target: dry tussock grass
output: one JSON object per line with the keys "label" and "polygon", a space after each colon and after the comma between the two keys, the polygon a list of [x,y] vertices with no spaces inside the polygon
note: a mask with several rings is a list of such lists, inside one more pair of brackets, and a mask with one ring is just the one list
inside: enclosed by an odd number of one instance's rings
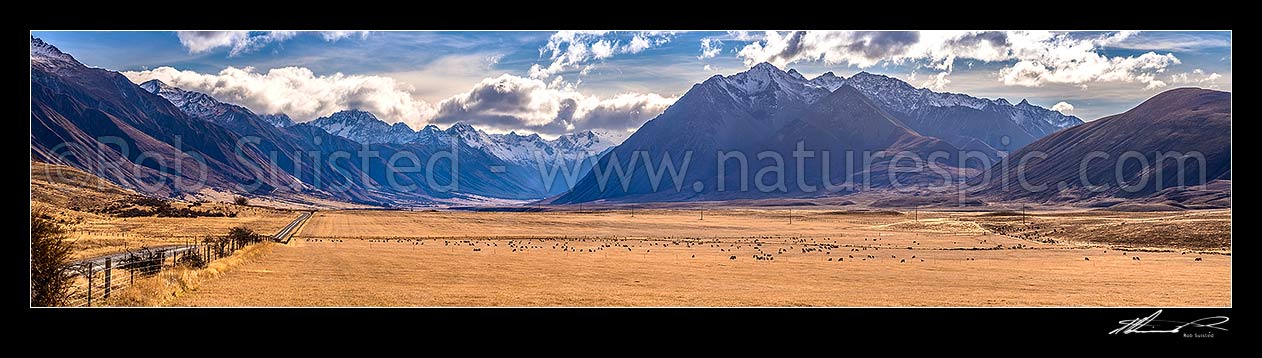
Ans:
{"label": "dry tussock grass", "polygon": [[[794,224],[787,223],[787,210],[711,210],[703,220],[692,210],[637,210],[633,219],[629,212],[474,213],[468,212],[332,211],[317,213],[290,245],[278,246],[266,257],[169,304],[177,306],[1203,306],[1223,306],[1231,304],[1231,256],[1166,249],[1159,252],[1137,252],[1095,243],[1108,238],[1092,237],[1085,245],[1070,241],[1040,242],[989,232],[935,232],[926,230],[966,225],[1020,224],[1021,217],[987,217],[965,212],[919,212],[921,224],[909,223],[911,216],[870,213],[845,214],[794,208]],[[1072,215],[1030,215],[1039,225],[1019,226],[1025,232],[1060,236],[1051,223],[1125,222],[1128,228],[1142,222],[1188,221],[1157,214],[1076,212]],[[1230,213],[1197,213],[1195,219],[1222,218]],[[772,262],[754,259],[764,252],[776,256]]]}
{"label": "dry tussock grass", "polygon": [[910,231],[916,231],[942,233],[963,234],[979,234],[987,232],[975,222],[967,221],[957,221],[953,219],[932,219],[934,220],[907,221],[884,225],[880,225],[876,228],[893,230]]}
{"label": "dry tussock grass", "polygon": [[164,271],[154,276],[137,279],[132,285],[114,292],[111,298],[105,302],[105,306],[142,307],[162,306],[186,293],[197,290],[203,283],[217,278],[230,271],[247,263],[257,261],[272,250],[273,242],[264,242],[243,248],[232,255],[211,262],[205,268],[197,269],[182,267]]}

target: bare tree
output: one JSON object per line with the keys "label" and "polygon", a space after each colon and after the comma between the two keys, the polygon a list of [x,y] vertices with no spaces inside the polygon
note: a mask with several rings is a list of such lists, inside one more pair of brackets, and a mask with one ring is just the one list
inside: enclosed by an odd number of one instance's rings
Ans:
{"label": "bare tree", "polygon": [[69,300],[72,292],[73,276],[71,265],[72,249],[70,243],[66,242],[65,230],[45,214],[32,212],[30,221],[31,237],[31,306],[64,306]]}

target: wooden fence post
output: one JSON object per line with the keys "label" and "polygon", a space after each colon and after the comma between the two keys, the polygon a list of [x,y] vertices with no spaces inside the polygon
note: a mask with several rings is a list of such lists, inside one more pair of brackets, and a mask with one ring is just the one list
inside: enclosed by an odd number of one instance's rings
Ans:
{"label": "wooden fence post", "polygon": [[87,299],[87,306],[91,308],[92,291],[93,279],[92,281],[93,271],[93,264],[90,262],[88,262],[87,265],[88,290]]}
{"label": "wooden fence post", "polygon": [[104,287],[103,298],[107,299],[111,296],[112,276],[112,258],[106,257],[104,265]]}

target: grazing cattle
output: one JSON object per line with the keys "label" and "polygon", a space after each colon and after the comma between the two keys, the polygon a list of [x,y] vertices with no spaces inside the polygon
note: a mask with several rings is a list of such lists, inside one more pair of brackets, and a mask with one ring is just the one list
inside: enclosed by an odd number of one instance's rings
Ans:
{"label": "grazing cattle", "polygon": [[736,260],[737,256],[733,255],[728,259],[732,260]]}
{"label": "grazing cattle", "polygon": [[1089,261],[1090,260],[1089,257],[1084,257],[1085,262],[1086,261]]}
{"label": "grazing cattle", "polygon": [[1196,260],[1194,261],[1202,261],[1202,258],[1198,257],[1194,259]]}
{"label": "grazing cattle", "polygon": [[906,261],[907,260],[904,259],[900,260],[900,263],[905,263]]}

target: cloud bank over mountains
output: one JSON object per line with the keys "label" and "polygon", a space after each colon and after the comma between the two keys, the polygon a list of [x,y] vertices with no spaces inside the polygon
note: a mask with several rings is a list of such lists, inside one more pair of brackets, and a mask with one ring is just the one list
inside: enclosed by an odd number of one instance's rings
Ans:
{"label": "cloud bank over mountains", "polygon": [[[768,31],[761,39],[744,46],[738,53],[747,65],[768,61],[782,68],[792,63],[821,61],[826,64],[839,64],[868,68],[885,63],[901,64],[913,61],[925,61],[924,68],[938,71],[936,75],[920,85],[938,90],[946,86],[957,59],[1006,63],[998,72],[997,80],[1006,85],[1037,87],[1049,83],[1085,85],[1095,82],[1139,82],[1150,88],[1165,87],[1167,82],[1157,79],[1169,66],[1182,63],[1173,53],[1151,51],[1137,55],[1123,56],[1107,56],[1100,48],[1126,43],[1136,32],[1125,31],[1094,37],[1073,36],[1064,32],[1030,31],[807,31],[783,32]],[[703,42],[703,49],[710,45]]]}
{"label": "cloud bank over mountains", "polygon": [[[1126,105],[1121,97],[1143,99],[1145,92],[1176,86],[1230,87],[1230,54],[1205,58],[1203,49],[1230,46],[1230,36],[1161,32],[937,31],[738,31],[716,32],[615,31],[510,32],[490,34],[429,34],[421,39],[404,33],[351,31],[180,31],[170,45],[200,60],[189,63],[153,63],[122,72],[137,83],[156,78],[174,86],[211,94],[219,100],[240,104],[259,113],[285,113],[300,122],[348,109],[366,110],[391,123],[403,122],[414,128],[464,122],[495,132],[519,131],[551,136],[585,130],[631,131],[666,109],[689,84],[716,73],[732,73],[765,61],[784,69],[796,64],[804,73],[879,68],[878,72],[906,79],[912,85],[937,91],[970,92],[980,89],[991,96],[1022,96],[1065,113],[1074,112],[1088,120]],[[331,66],[321,52],[328,48],[341,56],[368,43],[391,60],[356,62],[341,58]],[[422,49],[417,63],[407,62],[405,58]],[[271,61],[291,55],[306,62]],[[1118,103],[1099,101],[1106,96]]]}
{"label": "cloud bank over mountains", "polygon": [[674,102],[675,98],[651,93],[627,93],[604,97],[587,95],[560,81],[546,83],[542,80],[506,74],[482,80],[467,91],[450,97],[438,103],[430,103],[416,97],[412,86],[384,76],[335,74],[319,75],[304,67],[282,67],[262,72],[250,67],[241,68],[229,67],[216,74],[206,74],[164,66],[151,70],[123,72],[132,82],[139,83],[155,79],[176,87],[207,93],[223,101],[239,104],[259,113],[285,113],[298,122],[304,122],[345,109],[358,109],[368,111],[391,123],[403,122],[417,130],[430,123],[445,124],[460,122],[503,131],[524,130],[551,136],[579,130],[598,129],[622,131],[636,128]]}

